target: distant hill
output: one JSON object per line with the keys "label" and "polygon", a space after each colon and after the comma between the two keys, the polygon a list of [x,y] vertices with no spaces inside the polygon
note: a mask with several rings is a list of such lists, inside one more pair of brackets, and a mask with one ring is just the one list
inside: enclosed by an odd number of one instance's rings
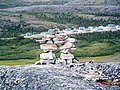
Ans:
{"label": "distant hill", "polygon": [[39,3],[44,4],[62,4],[67,3],[72,0],[0,0],[0,4],[7,4],[20,3],[30,3],[31,4],[36,3],[41,4]]}
{"label": "distant hill", "polygon": [[120,5],[120,0],[0,0],[0,9],[14,7],[23,6],[38,5],[86,5],[84,6],[89,5]]}
{"label": "distant hill", "polygon": [[71,0],[0,0],[0,9],[8,8],[13,7],[24,6],[37,5],[54,5],[52,4],[57,5],[64,5],[64,4],[69,2]]}
{"label": "distant hill", "polygon": [[66,4],[75,5],[73,4],[77,5],[75,4],[84,5],[120,5],[120,0],[0,0],[0,4],[7,4],[20,3],[28,3],[33,4],[34,3],[41,4],[39,3],[44,4]]}
{"label": "distant hill", "polygon": [[77,4],[78,5],[120,5],[120,0],[72,0],[66,4],[75,5]]}

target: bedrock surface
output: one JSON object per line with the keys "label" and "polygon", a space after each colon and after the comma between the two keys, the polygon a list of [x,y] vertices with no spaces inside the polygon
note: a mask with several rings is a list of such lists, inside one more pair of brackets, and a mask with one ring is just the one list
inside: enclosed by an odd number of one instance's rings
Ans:
{"label": "bedrock surface", "polygon": [[108,85],[101,84],[95,81],[98,80],[109,80],[113,81],[120,80],[120,63],[98,63],[88,62],[86,63],[82,63],[64,66],[58,65],[29,65],[11,66],[0,66],[0,90],[120,90],[120,87],[114,84]]}

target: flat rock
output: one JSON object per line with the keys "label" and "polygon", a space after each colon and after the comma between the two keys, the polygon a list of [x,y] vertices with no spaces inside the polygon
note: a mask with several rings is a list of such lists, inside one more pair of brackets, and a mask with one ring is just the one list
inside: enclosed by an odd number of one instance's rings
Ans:
{"label": "flat rock", "polygon": [[44,44],[40,45],[40,48],[44,50],[56,50],[57,48],[58,47],[54,44]]}
{"label": "flat rock", "polygon": [[[0,90],[120,90],[120,88],[119,86],[105,85],[98,83],[96,81],[88,79],[84,79],[86,78],[85,75],[90,72],[90,73],[94,75],[95,73],[98,74],[97,78],[103,78],[105,77],[111,79],[120,79],[120,63],[93,63],[89,62],[91,63],[87,63],[75,64],[66,66],[52,65],[31,65],[13,66],[0,66]],[[101,72],[101,74],[94,72],[95,71]],[[84,72],[84,75],[81,74]],[[94,79],[94,76],[93,77]]]}
{"label": "flat rock", "polygon": [[70,58],[70,60],[74,58],[74,55],[70,53],[67,54],[61,53],[60,58],[64,60],[66,59],[69,60]]}
{"label": "flat rock", "polygon": [[44,53],[40,54],[40,58],[43,59],[47,60],[51,59],[55,59],[56,58],[54,53],[50,52],[46,53]]}
{"label": "flat rock", "polygon": [[66,42],[64,45],[60,46],[61,51],[63,49],[67,49],[72,48],[73,44],[69,42]]}

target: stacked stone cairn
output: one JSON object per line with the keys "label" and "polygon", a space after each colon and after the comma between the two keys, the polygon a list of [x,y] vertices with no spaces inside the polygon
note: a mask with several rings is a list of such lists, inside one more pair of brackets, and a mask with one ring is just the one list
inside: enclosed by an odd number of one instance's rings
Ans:
{"label": "stacked stone cairn", "polygon": [[[64,61],[64,64],[70,64],[74,62],[76,62],[75,59],[74,55],[70,53],[73,48],[75,48],[74,42],[75,44],[75,39],[73,38],[68,38],[68,36],[64,33],[60,31],[60,30],[56,28],[57,29],[52,29],[48,30],[48,33],[47,34],[42,36],[42,40],[36,40],[36,43],[37,41],[40,45],[40,47],[43,51],[42,55],[41,53],[40,56],[40,61],[39,61],[35,63],[36,65],[41,64],[54,64],[62,62],[63,63]],[[60,54],[61,52],[59,60],[56,60],[56,58],[55,51],[58,49],[60,49]],[[59,48],[57,47],[58,45],[59,47]]]}

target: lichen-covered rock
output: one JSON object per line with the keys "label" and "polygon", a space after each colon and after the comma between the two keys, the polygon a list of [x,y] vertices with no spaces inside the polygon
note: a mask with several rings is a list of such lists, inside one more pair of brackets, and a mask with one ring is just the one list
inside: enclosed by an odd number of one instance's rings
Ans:
{"label": "lichen-covered rock", "polygon": [[98,63],[88,62],[90,63],[74,64],[66,66],[56,65],[32,65],[14,66],[0,66],[0,90],[120,90],[120,86],[104,85],[96,82],[96,81],[86,77],[93,74],[92,78],[96,79],[101,78],[118,79],[120,79],[120,63]]}

